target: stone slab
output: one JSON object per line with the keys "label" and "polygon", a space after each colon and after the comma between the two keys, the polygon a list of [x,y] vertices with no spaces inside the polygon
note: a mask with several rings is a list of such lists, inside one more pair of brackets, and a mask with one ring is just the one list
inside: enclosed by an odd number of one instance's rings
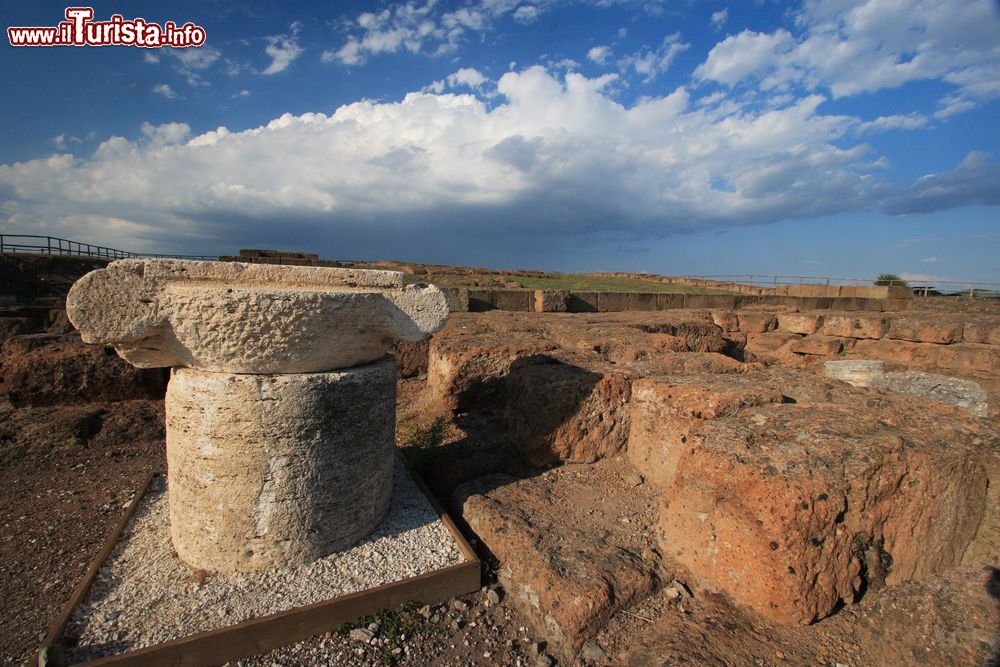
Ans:
{"label": "stone slab", "polygon": [[123,358],[139,367],[180,366],[232,373],[281,373],[314,372],[362,364],[384,355],[393,339],[418,340],[439,329],[449,312],[444,296],[438,288],[424,283],[402,287],[401,272],[174,260],[119,260],[76,281],[67,298],[67,315],[88,343],[112,344]]}
{"label": "stone slab", "polygon": [[724,591],[737,601],[780,623],[812,623],[870,590],[928,576],[958,565],[986,512],[987,477],[982,460],[998,447],[997,437],[983,420],[956,418],[955,411],[905,397],[870,399],[859,389],[855,399],[838,402],[775,404],[747,408],[734,415],[697,424],[690,430],[663,496],[661,533],[664,552],[696,575],[704,588]]}

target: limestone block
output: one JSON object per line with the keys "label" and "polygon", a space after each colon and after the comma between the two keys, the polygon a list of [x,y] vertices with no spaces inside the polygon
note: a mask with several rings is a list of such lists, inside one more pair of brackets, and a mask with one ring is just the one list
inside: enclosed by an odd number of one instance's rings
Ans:
{"label": "limestone block", "polygon": [[248,375],[174,369],[166,397],[167,455],[170,484],[170,531],[178,555],[189,564],[206,570],[245,571],[285,564],[305,563],[353,545],[376,526],[385,513],[391,495],[395,417],[395,362],[390,358],[339,372],[275,375]]}
{"label": "limestone block", "polygon": [[874,388],[918,397],[961,408],[981,417],[989,417],[988,397],[981,385],[976,382],[922,371],[888,372],[872,379],[868,386]]}
{"label": "limestone block", "polygon": [[620,292],[598,292],[597,308],[599,312],[620,312],[628,310],[629,297],[628,293]]}
{"label": "limestone block", "polygon": [[469,292],[468,288],[463,287],[445,286],[440,288],[445,298],[449,312],[469,312]]}
{"label": "limestone block", "polygon": [[765,311],[742,311],[738,313],[739,322],[739,326],[738,330],[744,333],[754,333],[752,334],[764,333],[775,330],[778,325],[778,321],[773,312]]}
{"label": "limestone block", "polygon": [[842,315],[827,315],[824,319],[821,329],[822,335],[848,338],[869,339],[879,339],[886,335],[888,328],[886,320],[880,317],[870,316],[859,316],[855,317]]}
{"label": "limestone block", "polygon": [[636,292],[634,293],[629,293],[628,302],[628,311],[653,311],[657,310],[658,293],[642,293]]}
{"label": "limestone block", "polygon": [[823,376],[843,381],[854,386],[866,387],[871,385],[871,381],[885,373],[885,362],[874,360],[838,360],[826,362],[823,367]]}
{"label": "limestone block", "polygon": [[919,342],[943,344],[957,343],[963,341],[963,322],[955,322],[925,319],[920,317],[896,317],[889,323],[888,337],[892,339]]}
{"label": "limestone block", "polygon": [[534,312],[566,312],[569,293],[567,290],[534,290]]}
{"label": "limestone block", "polygon": [[534,465],[545,465],[559,462],[590,463],[614,455],[625,448],[629,427],[627,407],[630,393],[630,381],[621,374],[592,372],[576,366],[554,362],[525,364],[512,370],[507,382],[506,420],[511,438]]}
{"label": "limestone block", "polygon": [[817,332],[823,320],[823,316],[821,315],[806,313],[779,313],[777,317],[778,321],[777,330],[781,332],[810,335]]}
{"label": "limestone block", "polygon": [[400,272],[175,260],[121,260],[83,276],[72,288],[67,299],[67,313],[86,342],[112,344],[123,358],[139,367],[180,366],[232,373],[315,372],[361,364],[382,357],[394,340],[419,340],[441,327],[449,311],[440,289],[422,283],[403,287]]}
{"label": "limestone block", "polygon": [[[702,588],[720,590],[774,621],[806,624],[824,617],[865,590],[927,576],[957,566],[987,511],[987,479],[983,462],[997,442],[987,426],[929,403],[885,397],[879,405],[862,397],[843,405],[768,405],[747,408],[732,416],[703,422],[690,429],[665,491],[661,512],[661,543],[665,552],[697,577]],[[638,416],[633,409],[633,431]]]}
{"label": "limestone block", "polygon": [[843,340],[839,338],[835,337],[819,335],[811,335],[794,341],[789,345],[789,349],[793,352],[798,354],[824,356],[832,356],[840,353],[843,348]]}
{"label": "limestone block", "polygon": [[677,465],[686,448],[688,434],[692,427],[704,421],[734,414],[751,406],[782,402],[783,398],[780,390],[761,381],[760,377],[743,377],[702,375],[689,377],[669,376],[636,380],[632,386],[630,406],[631,425],[628,433],[627,456],[631,464],[656,488],[665,488],[677,473]]}
{"label": "limestone block", "polygon": [[571,292],[567,299],[567,312],[598,312],[598,292]]}

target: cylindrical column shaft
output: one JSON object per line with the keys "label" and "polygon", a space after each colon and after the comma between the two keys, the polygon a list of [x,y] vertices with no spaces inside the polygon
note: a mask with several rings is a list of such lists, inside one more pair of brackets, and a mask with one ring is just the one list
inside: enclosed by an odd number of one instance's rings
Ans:
{"label": "cylindrical column shaft", "polygon": [[166,397],[167,449],[171,538],[180,557],[193,566],[213,571],[247,571],[283,564],[304,563],[351,546],[374,528],[386,511],[391,496],[395,419],[395,361],[388,358],[361,366],[324,373],[253,375],[210,372],[184,368],[173,370]]}

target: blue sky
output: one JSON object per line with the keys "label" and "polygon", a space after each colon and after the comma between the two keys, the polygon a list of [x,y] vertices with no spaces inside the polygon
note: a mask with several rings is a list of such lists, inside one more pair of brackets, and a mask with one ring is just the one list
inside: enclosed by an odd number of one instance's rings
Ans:
{"label": "blue sky", "polygon": [[[230,253],[243,246],[311,250],[329,258],[403,260],[570,271],[621,270],[674,274],[769,273],[863,277],[886,271],[935,279],[1000,281],[1000,7],[995,0],[806,0],[802,2],[625,0],[498,0],[239,4],[218,1],[94,3],[96,20],[116,13],[157,23],[190,21],[207,29],[207,43],[198,49],[80,48],[14,48],[3,38],[0,73],[5,92],[0,125],[0,232],[55,235],[146,252]],[[4,2],[2,26],[56,26],[66,5]]]}

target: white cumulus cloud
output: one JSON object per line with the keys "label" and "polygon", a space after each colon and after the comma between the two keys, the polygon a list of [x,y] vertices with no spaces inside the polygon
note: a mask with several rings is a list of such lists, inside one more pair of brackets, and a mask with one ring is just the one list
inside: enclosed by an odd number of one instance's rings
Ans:
{"label": "white cumulus cloud", "polygon": [[286,70],[296,58],[298,58],[304,50],[298,43],[298,35],[301,29],[301,23],[295,22],[291,25],[289,34],[276,35],[266,38],[268,43],[264,51],[271,59],[271,63],[260,73],[264,75],[273,75]]}
{"label": "white cumulus cloud", "polygon": [[825,89],[835,98],[896,88],[914,80],[938,80],[950,85],[954,91],[941,98],[937,118],[946,118],[1000,96],[1000,22],[992,3],[979,0],[809,0],[796,15],[796,36],[782,28],[770,33],[743,32],[718,43],[695,73],[696,77],[732,86],[748,80],[766,89],[800,86],[808,90]]}
{"label": "white cumulus cloud", "polygon": [[167,99],[176,99],[178,96],[174,90],[167,84],[163,83],[154,85],[153,92],[166,98]]}
{"label": "white cumulus cloud", "polygon": [[[395,102],[358,101],[331,113],[285,114],[259,127],[234,132],[224,127],[192,137],[186,123],[143,124],[137,138],[110,137],[90,155],[63,154],[0,166],[0,208],[7,221],[56,233],[71,225],[77,236],[92,235],[116,243],[115,228],[130,239],[177,238],[200,243],[229,244],[234,237],[264,243],[278,234],[288,245],[334,238],[345,251],[368,244],[398,252],[429,244],[467,244],[519,234],[536,239],[594,234],[661,236],[679,231],[797,219],[867,209],[909,213],[997,201],[1000,167],[974,152],[952,173],[926,176],[907,190],[881,180],[863,166],[873,158],[867,144],[849,145],[856,118],[821,112],[825,97],[813,94],[778,108],[759,109],[695,104],[684,87],[625,106],[608,91],[618,74],[589,78],[573,72],[560,76],[538,66],[503,74],[488,94],[412,93]],[[485,87],[485,77],[474,70],[458,70],[454,84]]]}

